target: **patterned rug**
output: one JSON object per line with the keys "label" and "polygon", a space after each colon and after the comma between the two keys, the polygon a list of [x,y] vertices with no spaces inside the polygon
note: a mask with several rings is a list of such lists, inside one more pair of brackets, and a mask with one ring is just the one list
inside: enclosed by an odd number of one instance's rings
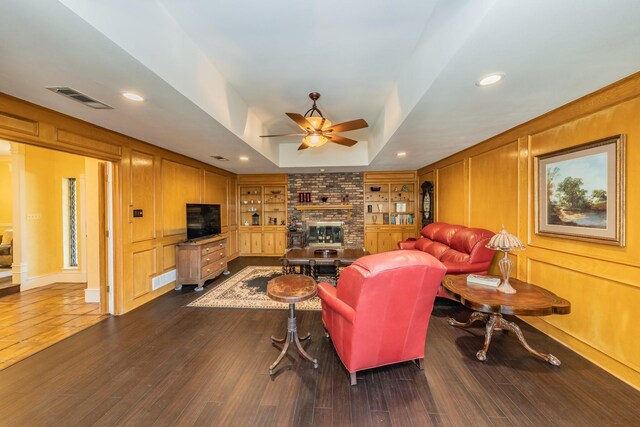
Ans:
{"label": "patterned rug", "polygon": [[[245,268],[189,304],[188,307],[206,307],[256,309],[288,309],[288,304],[271,300],[266,294],[267,282],[273,278],[282,275],[282,268],[271,266],[250,266]],[[296,310],[321,311],[321,302],[317,296],[309,300],[296,304]]]}

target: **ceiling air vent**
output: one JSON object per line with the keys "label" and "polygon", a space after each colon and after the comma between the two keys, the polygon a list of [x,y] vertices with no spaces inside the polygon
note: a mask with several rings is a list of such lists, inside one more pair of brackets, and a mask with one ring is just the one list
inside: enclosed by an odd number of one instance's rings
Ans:
{"label": "ceiling air vent", "polygon": [[228,161],[229,159],[222,156],[216,155],[212,155],[214,156],[210,156],[213,158],[220,161]]}
{"label": "ceiling air vent", "polygon": [[47,87],[46,89],[64,96],[79,102],[89,107],[96,109],[114,109],[110,106],[94,99],[69,87]]}

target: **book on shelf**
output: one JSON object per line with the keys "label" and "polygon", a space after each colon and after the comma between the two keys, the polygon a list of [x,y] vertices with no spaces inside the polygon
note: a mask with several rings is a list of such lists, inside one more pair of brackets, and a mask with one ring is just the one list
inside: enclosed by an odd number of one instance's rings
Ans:
{"label": "book on shelf", "polygon": [[501,284],[501,279],[499,278],[484,275],[472,274],[467,275],[467,285],[480,285],[492,287],[497,287]]}

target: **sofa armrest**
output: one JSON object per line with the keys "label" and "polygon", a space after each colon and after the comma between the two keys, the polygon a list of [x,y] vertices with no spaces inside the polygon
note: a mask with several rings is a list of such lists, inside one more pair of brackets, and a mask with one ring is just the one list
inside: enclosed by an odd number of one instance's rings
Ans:
{"label": "sofa armrest", "polygon": [[354,309],[344,302],[337,298],[337,289],[327,283],[318,283],[318,295],[323,302],[332,310],[338,314],[350,323],[353,323],[355,317],[355,313]]}
{"label": "sofa armrest", "polygon": [[400,241],[398,243],[398,247],[401,249],[415,249],[416,241],[414,237],[414,240],[410,240]]}

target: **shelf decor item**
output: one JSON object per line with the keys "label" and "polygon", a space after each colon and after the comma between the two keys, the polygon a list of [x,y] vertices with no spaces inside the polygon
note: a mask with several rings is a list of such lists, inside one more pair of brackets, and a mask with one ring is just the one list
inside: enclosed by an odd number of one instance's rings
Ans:
{"label": "shelf decor item", "polygon": [[486,246],[487,248],[504,252],[504,257],[498,262],[502,277],[501,285],[496,289],[500,292],[511,294],[516,293],[516,290],[509,284],[509,277],[512,267],[512,262],[508,257],[508,253],[517,250],[525,249],[525,246],[521,243],[517,237],[507,232],[503,225],[501,231],[492,237]]}
{"label": "shelf decor item", "polygon": [[372,192],[379,192],[381,189],[381,187],[379,186],[371,186],[370,189]]}

